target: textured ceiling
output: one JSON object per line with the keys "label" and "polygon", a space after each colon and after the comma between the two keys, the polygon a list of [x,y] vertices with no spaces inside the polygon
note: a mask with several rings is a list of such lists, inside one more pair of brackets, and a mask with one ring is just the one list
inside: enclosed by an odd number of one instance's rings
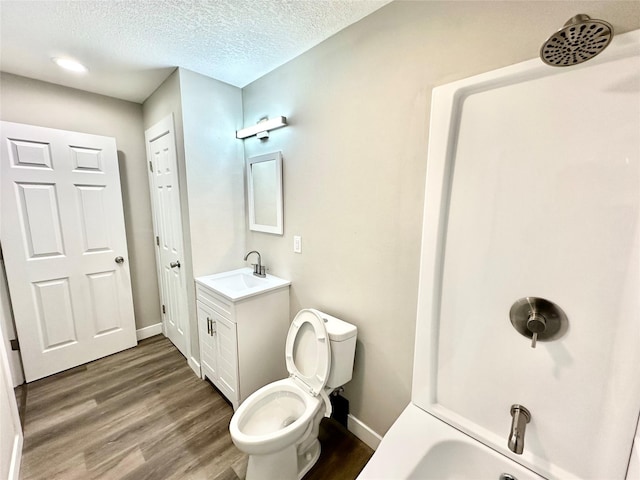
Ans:
{"label": "textured ceiling", "polygon": [[[7,72],[141,103],[157,88],[173,69],[178,66],[242,87],[305,51],[386,4],[391,0],[129,0],[122,1],[104,0],[62,1],[0,0],[0,70]],[[53,63],[51,57],[73,57],[89,67],[89,73],[82,75],[66,73]]]}

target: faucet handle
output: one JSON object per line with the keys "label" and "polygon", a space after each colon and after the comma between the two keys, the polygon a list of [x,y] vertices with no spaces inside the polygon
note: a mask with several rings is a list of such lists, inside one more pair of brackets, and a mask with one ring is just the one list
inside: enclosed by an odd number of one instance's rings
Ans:
{"label": "faucet handle", "polygon": [[256,276],[263,278],[266,277],[266,268],[264,265],[258,264],[251,264],[254,268],[253,274]]}

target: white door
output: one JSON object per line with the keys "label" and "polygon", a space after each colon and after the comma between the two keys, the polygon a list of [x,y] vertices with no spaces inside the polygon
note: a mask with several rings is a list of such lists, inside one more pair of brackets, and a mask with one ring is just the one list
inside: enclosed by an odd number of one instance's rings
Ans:
{"label": "white door", "polygon": [[136,337],[116,145],[113,138],[5,122],[1,122],[1,177],[2,203],[0,233],[8,281],[25,374],[27,383],[136,345]]}
{"label": "white door", "polygon": [[149,166],[149,178],[156,239],[156,256],[165,334],[188,360],[190,355],[188,312],[182,229],[176,148],[172,114],[146,131],[145,136]]}

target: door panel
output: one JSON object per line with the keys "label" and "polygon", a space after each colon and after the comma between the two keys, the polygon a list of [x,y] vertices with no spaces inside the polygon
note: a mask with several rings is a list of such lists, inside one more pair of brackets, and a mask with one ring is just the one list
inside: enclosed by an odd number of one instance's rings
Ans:
{"label": "door panel", "polygon": [[105,204],[105,193],[106,185],[76,185],[78,198],[77,202],[80,208],[80,215],[84,244],[84,253],[110,250],[110,233],[106,225],[103,221],[107,213],[108,208]]}
{"label": "door panel", "polygon": [[36,184],[20,182],[16,182],[16,201],[19,210],[21,226],[24,232],[25,249],[28,258],[64,255],[61,230],[59,219],[60,218],[57,200],[56,188],[54,184]]}
{"label": "door panel", "polygon": [[50,144],[46,143],[13,139],[8,139],[9,155],[12,167],[24,167],[31,168],[38,167],[51,169],[52,167]]}
{"label": "door panel", "polygon": [[89,297],[93,315],[94,336],[105,334],[120,328],[119,298],[117,284],[117,278],[115,269],[110,271],[95,273],[88,275],[89,289],[91,293]]}
{"label": "door panel", "polygon": [[[27,381],[31,381],[136,345],[132,299],[115,139],[105,137],[11,123],[2,121],[2,208],[1,235],[9,285]],[[115,257],[123,257],[124,263],[115,263]]]}
{"label": "door panel", "polygon": [[36,314],[41,338],[41,347],[43,352],[69,344],[77,342],[76,322],[72,308],[71,294],[69,286],[69,278],[63,278],[32,283],[33,288]]}
{"label": "door panel", "polygon": [[70,147],[70,151],[74,167],[74,171],[80,172],[85,171],[102,172],[102,155],[101,150],[97,149],[77,147]]}

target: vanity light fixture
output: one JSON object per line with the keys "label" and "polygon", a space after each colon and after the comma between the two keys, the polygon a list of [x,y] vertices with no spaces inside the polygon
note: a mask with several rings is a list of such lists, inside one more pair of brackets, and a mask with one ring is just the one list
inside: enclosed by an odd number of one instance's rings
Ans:
{"label": "vanity light fixture", "polygon": [[261,139],[270,137],[268,131],[282,127],[287,125],[287,119],[283,116],[278,116],[271,119],[265,118],[260,120],[256,125],[244,128],[236,131],[236,138],[243,139],[254,135]]}
{"label": "vanity light fixture", "polygon": [[78,73],[84,73],[88,72],[88,68],[76,61],[68,58],[55,57],[51,60],[62,68],[71,71]]}

